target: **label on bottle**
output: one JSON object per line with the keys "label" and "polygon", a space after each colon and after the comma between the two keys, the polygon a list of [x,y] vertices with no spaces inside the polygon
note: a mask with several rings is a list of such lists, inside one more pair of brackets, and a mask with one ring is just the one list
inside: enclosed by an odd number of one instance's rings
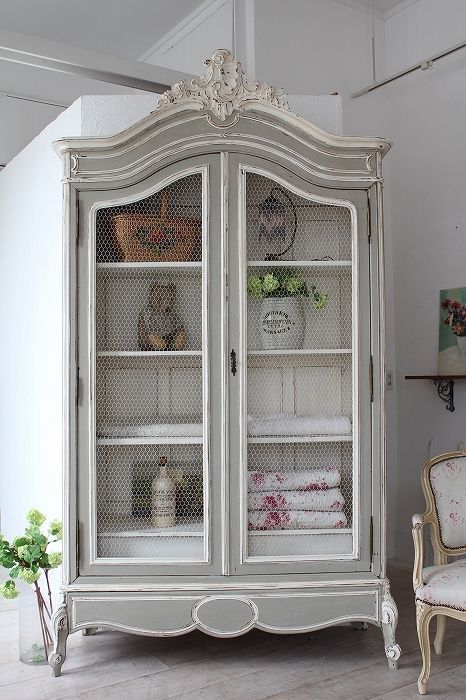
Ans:
{"label": "label on bottle", "polygon": [[153,511],[156,516],[175,516],[176,498],[176,491],[168,491],[166,492],[155,492],[153,495]]}

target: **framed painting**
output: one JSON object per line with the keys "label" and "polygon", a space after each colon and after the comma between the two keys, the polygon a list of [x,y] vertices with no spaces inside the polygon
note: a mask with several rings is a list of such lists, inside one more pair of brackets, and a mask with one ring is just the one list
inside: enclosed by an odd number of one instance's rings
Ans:
{"label": "framed painting", "polygon": [[439,374],[466,374],[466,287],[440,290],[440,305],[439,340],[438,370]]}

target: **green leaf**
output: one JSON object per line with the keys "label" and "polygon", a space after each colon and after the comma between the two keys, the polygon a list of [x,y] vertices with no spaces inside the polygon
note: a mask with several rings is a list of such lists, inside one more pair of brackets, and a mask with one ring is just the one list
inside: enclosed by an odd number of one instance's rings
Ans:
{"label": "green leaf", "polygon": [[9,576],[13,579],[17,578],[20,570],[22,568],[18,565],[14,567],[9,571]]}
{"label": "green leaf", "polygon": [[35,545],[27,545],[20,548],[21,551],[18,551],[19,555],[24,561],[28,563],[32,563],[39,559],[42,554],[41,549],[39,545],[33,544]]}
{"label": "green leaf", "polygon": [[8,555],[1,558],[1,562],[2,566],[9,569],[14,566],[16,562],[14,558],[12,556]]}

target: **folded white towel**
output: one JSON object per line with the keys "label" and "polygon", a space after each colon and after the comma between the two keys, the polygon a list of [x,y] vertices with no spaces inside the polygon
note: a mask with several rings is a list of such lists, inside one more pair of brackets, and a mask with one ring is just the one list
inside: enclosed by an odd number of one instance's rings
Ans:
{"label": "folded white towel", "polygon": [[203,428],[202,424],[192,423],[175,423],[173,424],[155,423],[153,424],[115,425],[102,424],[97,427],[97,432],[99,436],[104,437],[175,437],[186,436],[190,437],[203,435]]}
{"label": "folded white towel", "polygon": [[321,512],[294,510],[288,511],[277,510],[275,511],[268,511],[252,510],[248,512],[248,526],[249,530],[281,530],[294,529],[345,528],[347,525],[347,519],[345,515],[342,511],[334,512]]}
{"label": "folded white towel", "polygon": [[339,486],[340,482],[340,470],[336,467],[329,467],[327,468],[297,471],[250,471],[248,474],[248,492],[283,491],[306,491],[327,490]]}
{"label": "folded white towel", "polygon": [[346,435],[351,433],[351,422],[349,418],[345,416],[300,416],[292,414],[280,413],[279,414],[257,415],[248,415],[248,432],[249,436],[300,435]]}
{"label": "folded white towel", "polygon": [[249,493],[248,500],[248,506],[249,510],[263,510],[267,511],[276,510],[328,511],[342,511],[345,502],[339,487],[326,490],[306,491],[272,491]]}

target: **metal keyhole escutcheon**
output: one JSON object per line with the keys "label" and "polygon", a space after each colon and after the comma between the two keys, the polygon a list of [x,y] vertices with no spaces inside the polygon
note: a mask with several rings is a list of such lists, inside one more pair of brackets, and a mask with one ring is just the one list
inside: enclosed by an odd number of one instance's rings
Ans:
{"label": "metal keyhole escutcheon", "polygon": [[232,349],[231,352],[230,356],[231,362],[231,372],[234,377],[236,374],[237,368],[236,357],[236,353],[234,349]]}

